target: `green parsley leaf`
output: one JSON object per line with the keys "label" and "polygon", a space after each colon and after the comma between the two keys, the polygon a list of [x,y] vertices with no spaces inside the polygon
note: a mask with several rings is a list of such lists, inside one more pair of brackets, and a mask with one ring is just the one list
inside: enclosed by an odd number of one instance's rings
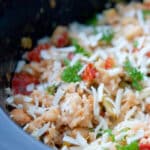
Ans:
{"label": "green parsley leaf", "polygon": [[102,134],[107,133],[113,142],[115,141],[115,137],[114,134],[113,134],[111,129],[102,130],[104,129],[99,129],[98,134],[97,132],[96,138],[98,138],[102,136]]}
{"label": "green parsley leaf", "polygon": [[82,67],[81,63],[79,62],[76,63],[76,64],[72,66],[67,66],[69,67],[65,68],[61,75],[62,80],[66,82],[76,82],[81,81],[81,77],[77,74],[80,70]]}
{"label": "green parsley leaf", "polygon": [[70,62],[70,60],[66,58],[63,60],[64,65],[69,66]]}
{"label": "green parsley leaf", "polygon": [[136,88],[135,89],[140,91],[141,89],[142,91],[142,84],[141,86],[140,81],[142,81],[144,77],[143,73],[142,73],[136,69],[136,68],[132,66],[129,60],[128,59],[125,63],[124,68],[130,78],[132,82],[132,87]]}
{"label": "green parsley leaf", "polygon": [[146,9],[148,10],[144,10],[142,11],[143,15],[144,20],[145,19],[150,16],[150,10]]}
{"label": "green parsley leaf", "polygon": [[110,29],[106,29],[108,30],[104,30],[102,34],[102,38],[99,40],[102,41],[106,42],[106,44],[110,44],[114,36],[114,32]]}
{"label": "green parsley leaf", "polygon": [[101,137],[104,132],[103,129],[100,128],[96,136],[96,138],[97,138]]}
{"label": "green parsley leaf", "polygon": [[117,150],[139,150],[138,142],[136,141],[133,142],[128,145],[122,146],[124,145],[118,145],[116,146]]}
{"label": "green parsley leaf", "polygon": [[91,132],[94,132],[94,128],[89,128],[90,133]]}
{"label": "green parsley leaf", "polygon": [[75,47],[76,48],[75,51],[76,54],[79,53],[83,55],[88,57],[89,55],[90,57],[90,53],[87,51],[82,47],[78,44],[77,39],[72,39],[72,43]]}
{"label": "green parsley leaf", "polygon": [[54,95],[57,89],[57,86],[55,85],[54,85],[47,87],[46,90],[50,95]]}
{"label": "green parsley leaf", "polygon": [[104,133],[108,133],[108,134],[113,142],[115,141],[115,138],[114,134],[113,134],[111,129],[106,129],[108,130],[104,130]]}
{"label": "green parsley leaf", "polygon": [[133,45],[136,49],[137,48],[139,44],[138,41],[134,41]]}
{"label": "green parsley leaf", "polygon": [[87,25],[91,25],[96,26],[98,23],[98,19],[96,13],[93,17],[92,15],[92,18],[88,19],[86,22]]}

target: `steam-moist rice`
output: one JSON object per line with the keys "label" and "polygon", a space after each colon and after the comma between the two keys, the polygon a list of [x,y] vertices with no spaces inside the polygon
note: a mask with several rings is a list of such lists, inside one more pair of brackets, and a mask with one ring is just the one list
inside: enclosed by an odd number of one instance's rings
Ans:
{"label": "steam-moist rice", "polygon": [[[19,77],[12,82],[12,92],[9,92],[10,96],[6,100],[8,105],[12,106],[10,113],[10,117],[32,136],[55,149],[70,150],[102,150],[106,149],[117,150],[121,147],[131,146],[133,143],[140,147],[143,144],[150,144],[150,77],[150,13],[149,9],[150,3],[146,2],[144,4],[134,3],[127,5],[118,4],[116,9],[110,9],[105,11],[101,14],[96,15],[97,23],[93,24],[84,25],[76,22],[71,24],[66,28],[58,26],[50,39],[47,37],[39,41],[37,47],[41,44],[49,44],[49,47],[43,47],[39,53],[39,60],[33,58],[37,53],[33,53],[29,58],[29,52],[24,56],[30,62],[19,61],[16,70],[16,75],[24,73],[36,78],[38,81],[27,82],[25,77],[20,83]],[[70,70],[65,74],[66,69],[76,66],[79,65],[77,71]],[[21,90],[15,86],[27,86]],[[130,70],[128,67],[126,63],[130,63]],[[62,40],[59,36],[63,36]],[[137,77],[137,73],[141,77]],[[76,44],[72,41],[75,40]],[[32,79],[28,77],[30,81]]]}

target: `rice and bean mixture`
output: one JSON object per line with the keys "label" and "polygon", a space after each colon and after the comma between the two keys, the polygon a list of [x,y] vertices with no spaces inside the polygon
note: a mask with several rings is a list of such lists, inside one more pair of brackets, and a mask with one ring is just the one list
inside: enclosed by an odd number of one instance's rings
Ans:
{"label": "rice and bean mixture", "polygon": [[28,133],[32,136],[53,148],[53,149],[72,150],[150,150],[150,58],[150,2],[146,1],[142,3],[132,3],[128,5],[119,4],[114,8],[109,9],[100,14],[98,14],[84,25],[76,22],[71,24],[67,27],[61,26],[57,27],[50,38],[46,37],[38,41],[37,46],[32,50],[26,53],[21,61],[19,61],[13,78],[10,96],[6,99],[7,103],[11,108],[10,113],[10,117]]}

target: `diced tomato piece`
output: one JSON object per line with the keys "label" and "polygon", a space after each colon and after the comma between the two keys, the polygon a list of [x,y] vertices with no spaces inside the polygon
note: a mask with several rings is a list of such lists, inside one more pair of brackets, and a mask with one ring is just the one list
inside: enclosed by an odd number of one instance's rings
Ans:
{"label": "diced tomato piece", "polygon": [[63,47],[67,45],[69,40],[68,35],[68,34],[69,33],[65,32],[61,34],[57,37],[56,47]]}
{"label": "diced tomato piece", "polygon": [[30,94],[30,92],[26,90],[27,85],[32,84],[30,83],[38,84],[39,82],[37,78],[33,76],[23,72],[19,73],[16,73],[13,78],[12,81],[12,87],[14,94],[26,94],[24,95],[28,94],[26,95]]}
{"label": "diced tomato piece", "polygon": [[144,143],[146,144],[141,143],[139,146],[139,150],[150,150],[150,143]]}
{"label": "diced tomato piece", "polygon": [[82,75],[82,78],[83,80],[91,82],[95,79],[97,71],[94,67],[94,65],[90,63],[91,64],[88,64],[84,71]]}
{"label": "diced tomato piece", "polygon": [[145,56],[150,57],[150,51],[145,54],[147,55]]}
{"label": "diced tomato piece", "polygon": [[41,58],[40,57],[40,52],[34,49],[33,50],[29,52],[28,51],[27,58],[29,61],[33,61],[40,62]]}
{"label": "diced tomato piece", "polygon": [[69,60],[72,60],[74,56],[74,53],[70,52],[67,57]]}
{"label": "diced tomato piece", "polygon": [[114,67],[115,63],[113,58],[111,57],[107,57],[106,61],[105,59],[105,65],[104,63],[105,67],[104,65],[105,69],[110,69]]}
{"label": "diced tomato piece", "polygon": [[28,51],[27,58],[29,61],[33,61],[40,62],[41,58],[40,57],[40,53],[42,50],[46,50],[50,48],[51,45],[48,43],[44,43],[46,44],[40,44],[31,51],[29,53]]}

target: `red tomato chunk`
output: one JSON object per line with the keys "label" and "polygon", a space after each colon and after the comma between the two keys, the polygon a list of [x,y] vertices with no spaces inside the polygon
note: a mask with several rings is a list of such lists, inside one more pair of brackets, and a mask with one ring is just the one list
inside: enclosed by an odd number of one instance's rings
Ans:
{"label": "red tomato chunk", "polygon": [[33,76],[23,72],[19,73],[16,73],[13,78],[12,81],[12,87],[14,94],[26,94],[24,95],[28,94],[26,95],[30,94],[30,92],[26,90],[27,85],[32,84],[30,83],[38,84],[38,80]]}
{"label": "red tomato chunk", "polygon": [[31,61],[40,62],[41,58],[40,57],[40,53],[42,50],[46,50],[50,48],[51,45],[48,43],[44,43],[46,44],[41,44],[34,48],[32,51],[28,52],[27,57],[28,60]]}
{"label": "red tomato chunk", "polygon": [[141,143],[139,146],[139,150],[150,150],[150,143],[144,143],[146,144]]}
{"label": "red tomato chunk", "polygon": [[58,37],[56,44],[57,47],[63,47],[67,45],[68,43],[68,34],[69,33],[65,32],[63,33],[59,36]]}
{"label": "red tomato chunk", "polygon": [[91,64],[88,64],[84,71],[82,75],[82,79],[86,81],[91,81],[89,82],[93,81],[96,76],[97,71],[94,67],[94,65],[90,63]]}
{"label": "red tomato chunk", "polygon": [[105,60],[105,69],[109,69],[113,68],[115,63],[114,62],[113,58],[109,57]]}
{"label": "red tomato chunk", "polygon": [[150,57],[150,52],[147,52],[146,55],[148,57]]}

